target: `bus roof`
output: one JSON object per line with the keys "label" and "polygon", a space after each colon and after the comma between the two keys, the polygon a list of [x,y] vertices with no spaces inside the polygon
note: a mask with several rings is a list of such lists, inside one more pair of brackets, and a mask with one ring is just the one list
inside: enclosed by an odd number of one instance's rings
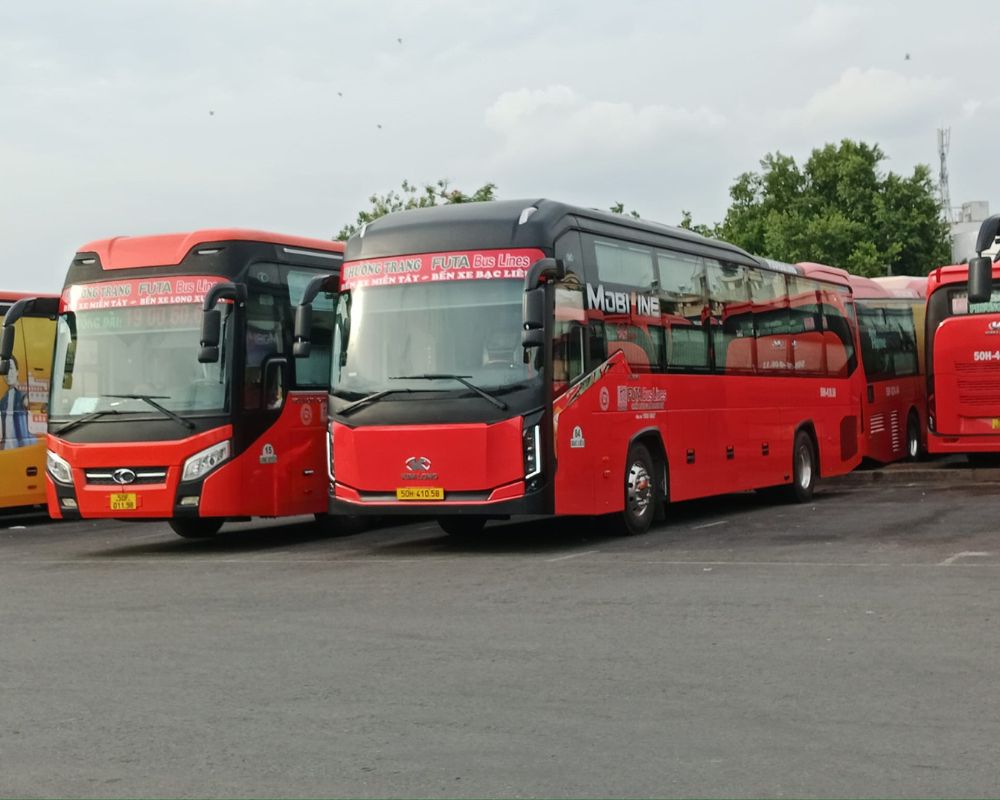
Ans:
{"label": "bus roof", "polygon": [[247,229],[220,228],[199,230],[192,232],[142,236],[122,236],[93,241],[82,246],[77,255],[94,253],[98,256],[103,269],[108,270],[178,265],[192,249],[201,245],[208,245],[231,241],[244,241],[270,243],[296,248],[339,253],[344,252],[344,243]]}
{"label": "bus roof", "polygon": [[[523,199],[446,205],[396,212],[373,221],[348,241],[346,259],[351,260],[433,252],[536,247],[553,240],[573,226],[602,233],[624,228],[654,244],[657,237],[667,237],[696,249],[709,248],[717,254],[722,250],[737,262],[759,265],[761,261],[740,248],[719,240],[710,239],[685,229],[546,199]],[[448,230],[445,238],[441,232],[445,226]]]}
{"label": "bus roof", "polygon": [[[927,295],[931,294],[942,285],[960,283],[966,283],[968,279],[968,265],[963,263],[958,265],[948,265],[936,268],[927,277]],[[1000,277],[1000,263],[994,262],[993,273],[994,278]]]}
{"label": "bus roof", "polygon": [[46,297],[55,298],[59,295],[50,293],[12,292],[0,290],[0,302],[14,302],[18,300],[26,298]]}
{"label": "bus roof", "polygon": [[887,276],[873,278],[872,280],[889,291],[894,297],[907,298],[925,298],[927,293],[927,278],[915,276]]}

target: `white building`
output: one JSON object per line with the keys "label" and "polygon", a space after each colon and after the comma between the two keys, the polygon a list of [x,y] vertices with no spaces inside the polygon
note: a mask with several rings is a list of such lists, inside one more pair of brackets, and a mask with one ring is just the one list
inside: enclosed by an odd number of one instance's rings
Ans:
{"label": "white building", "polygon": [[[975,249],[976,241],[981,224],[990,214],[989,202],[984,201],[963,202],[958,217],[958,221],[951,224],[951,237],[952,263],[960,264],[975,255]],[[995,256],[1000,250],[1000,245],[996,245],[986,253]]]}

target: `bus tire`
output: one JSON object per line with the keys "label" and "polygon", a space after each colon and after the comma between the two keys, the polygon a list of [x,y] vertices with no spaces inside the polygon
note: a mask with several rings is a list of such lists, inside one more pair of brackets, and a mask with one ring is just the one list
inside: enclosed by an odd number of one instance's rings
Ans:
{"label": "bus tire", "polygon": [[812,499],[818,474],[818,465],[815,446],[811,437],[805,430],[799,430],[796,434],[794,442],[793,455],[792,483],[786,489],[788,500],[800,503],[808,502]]}
{"label": "bus tire", "polygon": [[652,524],[656,511],[657,501],[655,488],[658,483],[654,461],[645,445],[637,442],[630,446],[626,460],[623,485],[624,501],[623,511],[612,516],[612,530],[619,535],[637,535],[647,532]]}
{"label": "bus tire", "polygon": [[175,533],[183,538],[194,539],[210,538],[216,535],[223,525],[223,520],[218,518],[178,518],[169,520],[168,524]]}
{"label": "bus tire", "polygon": [[482,532],[487,521],[485,517],[475,516],[450,516],[438,518],[438,524],[444,532],[450,536],[461,538],[474,536]]}
{"label": "bus tire", "polygon": [[907,460],[913,462],[922,460],[924,455],[924,450],[921,438],[921,434],[919,418],[915,411],[911,411],[908,416],[907,427]]}

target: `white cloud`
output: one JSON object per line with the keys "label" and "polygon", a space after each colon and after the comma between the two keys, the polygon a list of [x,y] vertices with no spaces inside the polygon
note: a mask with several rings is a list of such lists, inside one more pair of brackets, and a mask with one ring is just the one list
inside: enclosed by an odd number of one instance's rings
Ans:
{"label": "white cloud", "polygon": [[793,37],[796,42],[810,46],[833,44],[840,41],[860,24],[863,13],[861,9],[848,5],[832,5],[828,3],[820,3],[813,7],[809,14],[793,27]]}
{"label": "white cloud", "polygon": [[502,93],[486,111],[486,124],[502,137],[504,151],[519,158],[559,153],[576,156],[594,152],[620,154],[655,145],[665,145],[668,137],[702,137],[705,133],[720,130],[726,121],[722,114],[704,105],[694,109],[657,104],[638,106],[631,103],[587,99],[566,85],[554,85],[541,89],[520,89]]}
{"label": "white cloud", "polygon": [[826,135],[884,135],[902,131],[920,124],[932,124],[955,107],[950,80],[931,77],[909,77],[895,71],[875,68],[867,69],[852,67],[842,73],[836,82],[815,92],[801,109],[786,111],[782,116],[783,125],[798,127]]}

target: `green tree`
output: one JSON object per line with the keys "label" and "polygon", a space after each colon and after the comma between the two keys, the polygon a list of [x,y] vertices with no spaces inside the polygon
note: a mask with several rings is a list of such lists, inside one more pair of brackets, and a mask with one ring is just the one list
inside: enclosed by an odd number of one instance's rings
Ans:
{"label": "green tree", "polygon": [[462,203],[495,200],[496,184],[486,183],[470,194],[451,188],[448,179],[442,179],[433,184],[424,184],[421,188],[403,179],[400,190],[391,190],[384,194],[374,194],[369,197],[370,207],[359,212],[354,223],[345,224],[336,235],[335,240],[344,241],[356,232],[364,225],[387,214],[402,210],[435,206],[445,204]]}
{"label": "green tree", "polygon": [[641,218],[639,213],[633,209],[626,211],[624,203],[618,202],[610,206],[609,209],[611,213],[621,215],[626,215],[639,220]]}
{"label": "green tree", "polygon": [[816,261],[842,267],[854,273],[871,276],[891,274],[923,275],[951,258],[948,225],[940,215],[930,168],[919,164],[908,178],[881,169],[886,157],[880,147],[847,139],[814,150],[801,168],[792,157],[778,152],[763,157],[760,172],[743,172],[730,188],[731,204],[722,223],[710,230],[705,226],[693,226],[686,211],[680,225],[721,237],[761,256],[789,262]]}

